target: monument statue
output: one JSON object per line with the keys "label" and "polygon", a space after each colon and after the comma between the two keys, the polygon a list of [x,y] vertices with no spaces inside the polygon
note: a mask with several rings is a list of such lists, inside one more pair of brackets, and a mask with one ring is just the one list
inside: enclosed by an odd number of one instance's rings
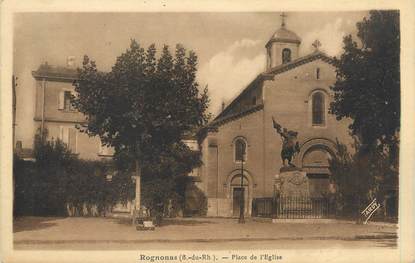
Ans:
{"label": "monument statue", "polygon": [[298,144],[297,138],[298,132],[292,131],[285,128],[281,128],[283,127],[275,121],[273,117],[272,118],[273,122],[273,126],[276,131],[281,137],[283,141],[282,149],[281,152],[281,156],[284,168],[286,166],[285,164],[285,160],[287,160],[289,166],[293,167],[295,166],[291,163],[292,159],[296,153],[300,151],[299,142]]}

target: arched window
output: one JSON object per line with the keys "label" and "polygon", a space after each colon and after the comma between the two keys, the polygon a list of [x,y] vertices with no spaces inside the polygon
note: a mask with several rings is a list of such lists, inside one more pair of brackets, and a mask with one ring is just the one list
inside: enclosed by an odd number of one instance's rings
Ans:
{"label": "arched window", "polygon": [[246,161],[246,142],[242,138],[237,138],[234,144],[235,146],[235,161],[239,162],[244,161]]}
{"label": "arched window", "polygon": [[320,68],[316,68],[316,79],[320,79]]}
{"label": "arched window", "polygon": [[315,125],[324,125],[325,121],[325,107],[324,94],[321,92],[317,92],[312,95],[312,124]]}
{"label": "arched window", "polygon": [[282,61],[283,65],[285,63],[287,63],[291,61],[291,50],[287,48],[286,48],[282,50]]}

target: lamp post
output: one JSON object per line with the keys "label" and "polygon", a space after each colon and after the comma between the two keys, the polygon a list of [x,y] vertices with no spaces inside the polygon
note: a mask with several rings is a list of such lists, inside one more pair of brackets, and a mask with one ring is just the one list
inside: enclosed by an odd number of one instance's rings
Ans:
{"label": "lamp post", "polygon": [[278,215],[278,207],[280,198],[281,190],[281,179],[279,174],[276,174],[274,180],[274,189],[272,207],[272,218],[273,220],[277,219]]}
{"label": "lamp post", "polygon": [[245,223],[244,214],[244,198],[245,200],[244,196],[245,190],[243,184],[243,177],[244,179],[243,170],[243,166],[245,158],[245,148],[243,148],[242,156],[241,161],[241,184],[240,207],[240,213],[238,223],[243,224]]}

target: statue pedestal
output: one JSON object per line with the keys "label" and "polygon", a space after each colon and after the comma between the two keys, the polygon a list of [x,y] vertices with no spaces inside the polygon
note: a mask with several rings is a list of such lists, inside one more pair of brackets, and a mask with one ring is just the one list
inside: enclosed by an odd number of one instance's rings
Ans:
{"label": "statue pedestal", "polygon": [[309,180],[306,175],[306,172],[300,170],[300,169],[293,167],[283,167],[280,171],[280,173],[276,179],[276,184],[278,185],[277,190],[281,196],[290,197],[302,197],[309,196]]}

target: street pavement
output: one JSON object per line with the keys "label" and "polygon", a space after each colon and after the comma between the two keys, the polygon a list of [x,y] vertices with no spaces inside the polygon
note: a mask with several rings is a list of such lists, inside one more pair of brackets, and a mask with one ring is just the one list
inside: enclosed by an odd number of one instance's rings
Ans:
{"label": "street pavement", "polygon": [[187,218],[165,219],[161,226],[152,231],[137,231],[128,219],[101,218],[70,217],[65,218],[47,217],[21,217],[14,220],[14,249],[74,249],[78,250],[91,249],[220,249],[249,249],[332,248],[396,248],[397,236],[397,226],[393,224],[377,224],[359,225],[352,222],[329,220],[297,221],[274,223],[268,220],[247,219],[246,224],[238,224],[237,219],[223,218]]}

